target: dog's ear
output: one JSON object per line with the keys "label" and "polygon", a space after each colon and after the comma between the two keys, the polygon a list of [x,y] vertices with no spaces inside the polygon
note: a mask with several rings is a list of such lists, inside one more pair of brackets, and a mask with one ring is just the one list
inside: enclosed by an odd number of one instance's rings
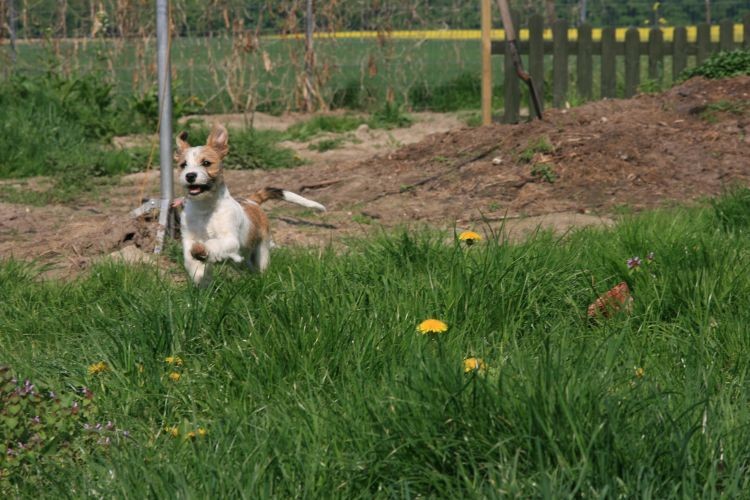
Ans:
{"label": "dog's ear", "polygon": [[228,153],[228,133],[226,128],[223,125],[216,123],[213,128],[207,139],[207,145],[214,149],[216,151],[223,157]]}
{"label": "dog's ear", "polygon": [[176,141],[177,149],[177,154],[184,152],[187,149],[191,147],[187,141],[188,134],[187,131],[182,131],[177,137]]}

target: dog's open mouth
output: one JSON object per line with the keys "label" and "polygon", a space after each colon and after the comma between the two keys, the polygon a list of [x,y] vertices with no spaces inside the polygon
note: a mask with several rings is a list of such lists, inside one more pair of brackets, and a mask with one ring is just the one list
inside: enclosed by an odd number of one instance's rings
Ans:
{"label": "dog's open mouth", "polygon": [[209,190],[212,187],[208,184],[192,184],[187,186],[187,190],[189,195],[194,196],[199,195]]}

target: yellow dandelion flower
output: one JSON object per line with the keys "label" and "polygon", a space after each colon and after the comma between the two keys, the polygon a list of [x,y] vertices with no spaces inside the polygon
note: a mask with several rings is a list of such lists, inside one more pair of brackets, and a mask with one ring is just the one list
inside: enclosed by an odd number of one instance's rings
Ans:
{"label": "yellow dandelion flower", "polygon": [[183,365],[183,361],[180,357],[176,356],[170,356],[165,358],[165,362],[168,364],[177,366],[181,366]]}
{"label": "yellow dandelion flower", "polygon": [[171,427],[167,427],[166,430],[170,436],[171,435],[173,437],[178,437],[180,433],[179,429],[177,426],[173,426]]}
{"label": "yellow dandelion flower", "polygon": [[181,374],[177,372],[171,372],[169,375],[169,379],[174,382],[176,382],[180,380],[181,376]]}
{"label": "yellow dandelion flower", "polygon": [[465,231],[459,234],[459,240],[464,242],[469,246],[478,241],[482,240],[482,236],[476,232],[470,231]]}
{"label": "yellow dandelion flower", "polygon": [[442,321],[435,319],[427,319],[419,324],[417,327],[418,332],[422,334],[432,334],[441,333],[447,331],[448,325]]}
{"label": "yellow dandelion flower", "polygon": [[640,367],[636,367],[638,368],[635,368],[634,373],[636,378],[641,378],[645,375],[645,371],[644,368]]}
{"label": "yellow dandelion flower", "polygon": [[482,372],[486,370],[486,365],[484,361],[480,358],[473,357],[469,357],[463,360],[463,364],[465,373],[474,372],[472,371]]}
{"label": "yellow dandelion flower", "polygon": [[186,439],[194,439],[196,436],[196,432],[192,431],[191,431],[186,434]]}
{"label": "yellow dandelion flower", "polygon": [[207,430],[203,428],[198,428],[197,431],[198,436],[203,437],[205,437],[207,434]]}
{"label": "yellow dandelion flower", "polygon": [[108,371],[109,367],[108,367],[107,363],[103,362],[94,363],[88,367],[88,371],[89,375],[95,375]]}

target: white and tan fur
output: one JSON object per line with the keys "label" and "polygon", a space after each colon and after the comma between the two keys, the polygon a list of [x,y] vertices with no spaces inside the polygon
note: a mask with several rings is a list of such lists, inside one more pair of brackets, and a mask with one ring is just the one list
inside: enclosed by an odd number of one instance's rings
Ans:
{"label": "white and tan fur", "polygon": [[271,241],[268,218],[259,205],[270,199],[280,199],[318,210],[325,210],[324,206],[292,192],[275,188],[264,188],[246,199],[238,200],[232,197],[224,182],[222,162],[228,151],[228,132],[223,126],[215,124],[204,146],[191,147],[187,142],[187,135],[184,131],[178,136],[175,158],[180,169],[179,179],[186,192],[181,217],[181,229],[185,267],[194,284],[205,285],[210,281],[210,264],[229,259],[238,263],[245,261],[253,271],[263,272],[269,264]]}

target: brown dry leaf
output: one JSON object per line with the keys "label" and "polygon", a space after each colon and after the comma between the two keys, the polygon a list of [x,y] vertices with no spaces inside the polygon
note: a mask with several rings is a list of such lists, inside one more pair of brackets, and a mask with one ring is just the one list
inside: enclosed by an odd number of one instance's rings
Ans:
{"label": "brown dry leaf", "polygon": [[589,305],[587,313],[589,318],[594,318],[601,314],[603,317],[607,318],[620,311],[630,312],[632,309],[633,298],[626,282],[620,282],[611,289],[602,295],[593,303]]}

